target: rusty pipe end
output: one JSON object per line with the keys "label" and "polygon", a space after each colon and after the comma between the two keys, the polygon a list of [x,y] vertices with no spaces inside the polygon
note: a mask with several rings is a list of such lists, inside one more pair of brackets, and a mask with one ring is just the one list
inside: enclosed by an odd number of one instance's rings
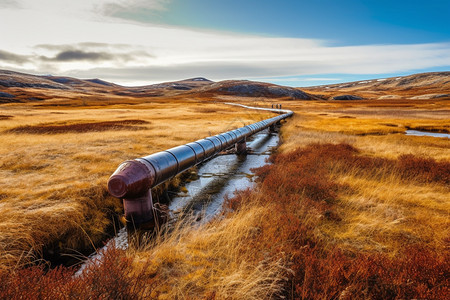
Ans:
{"label": "rusty pipe end", "polygon": [[118,198],[131,197],[135,197],[143,194],[149,190],[155,178],[155,172],[152,168],[141,162],[134,160],[130,160],[122,163],[110,177],[107,184],[109,193],[113,196]]}

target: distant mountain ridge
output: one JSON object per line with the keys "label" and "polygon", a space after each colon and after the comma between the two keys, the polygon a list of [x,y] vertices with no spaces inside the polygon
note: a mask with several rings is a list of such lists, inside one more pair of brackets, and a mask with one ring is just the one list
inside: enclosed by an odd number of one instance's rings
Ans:
{"label": "distant mountain ridge", "polygon": [[421,73],[404,76],[399,76],[387,78],[374,79],[334,84],[315,86],[323,88],[326,87],[334,88],[337,87],[341,88],[356,87],[365,87],[369,86],[374,87],[390,87],[407,88],[413,86],[423,86],[437,84],[447,85],[450,84],[450,70],[445,72],[435,72]]}
{"label": "distant mountain ridge", "polygon": [[357,101],[367,99],[395,99],[400,98],[419,99],[445,99],[450,97],[450,72],[437,72],[416,74],[405,76],[360,81],[303,88],[294,88],[267,83],[244,80],[230,80],[215,82],[202,77],[196,77],[178,81],[131,87],[126,87],[99,79],[79,79],[70,77],[47,75],[39,76],[5,70],[0,70],[0,103],[19,102],[65,98],[75,99],[81,95],[90,96],[101,95],[102,98],[115,96],[141,99],[146,98],[187,96],[209,98],[224,96],[266,98],[278,98],[288,100],[318,100]]}
{"label": "distant mountain ridge", "polygon": [[[231,80],[215,82],[202,77],[196,77],[178,81],[132,87],[127,87],[119,85],[99,79],[79,79],[70,77],[49,75],[39,76],[5,70],[0,70],[0,103],[42,100],[47,100],[50,94],[55,95],[55,93],[63,97],[65,92],[89,94],[101,94],[123,96],[137,98],[188,95],[202,97],[209,96],[214,97],[218,95],[230,95],[238,97],[253,97],[284,98],[294,100],[309,100],[318,98],[295,88],[276,85],[267,83],[238,80]],[[36,92],[42,96],[35,97]],[[32,91],[33,97],[27,94]]]}
{"label": "distant mountain ridge", "polygon": [[304,90],[314,93],[320,93],[323,99],[328,99],[342,95],[350,95],[367,99],[421,99],[450,98],[450,72],[429,72],[410,75],[358,81],[324,85],[304,88]]}

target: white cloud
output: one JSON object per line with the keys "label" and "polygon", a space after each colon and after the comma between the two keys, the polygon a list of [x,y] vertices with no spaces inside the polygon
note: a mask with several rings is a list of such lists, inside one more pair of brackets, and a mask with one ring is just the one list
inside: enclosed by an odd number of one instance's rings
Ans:
{"label": "white cloud", "polygon": [[[374,45],[339,47],[328,47],[324,41],[311,39],[267,37],[190,29],[149,24],[125,23],[115,19],[95,18],[92,4],[101,5],[113,4],[119,7],[129,3],[133,7],[144,6],[148,9],[164,9],[165,0],[139,1],[102,0],[98,1],[22,0],[22,9],[0,9],[0,25],[8,30],[3,31],[0,50],[11,59],[7,62],[0,60],[0,68],[18,69],[35,73],[54,73],[87,77],[97,77],[122,83],[143,83],[181,79],[187,77],[202,76],[217,80],[236,78],[262,78],[288,76],[343,73],[350,74],[376,74],[402,72],[428,68],[450,66],[450,43],[399,45]],[[61,60],[53,59],[64,51],[72,51],[71,59]],[[21,64],[14,64],[14,58],[27,57]]]}

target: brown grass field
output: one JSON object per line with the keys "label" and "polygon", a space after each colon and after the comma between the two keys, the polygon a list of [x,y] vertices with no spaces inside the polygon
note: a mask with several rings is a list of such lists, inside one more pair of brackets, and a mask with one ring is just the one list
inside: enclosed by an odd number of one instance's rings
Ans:
{"label": "brown grass field", "polygon": [[121,161],[146,155],[238,127],[263,117],[228,106],[186,101],[163,101],[154,103],[104,107],[90,107],[82,109],[75,107],[38,107],[23,104],[5,105],[0,108],[3,115],[9,115],[8,119],[0,121],[1,147],[0,205],[0,268],[16,267],[39,258],[43,248],[51,246],[53,251],[79,250],[90,247],[91,243],[98,244],[104,237],[107,227],[111,225],[112,216],[122,210],[120,201],[109,196],[104,183]]}
{"label": "brown grass field", "polygon": [[258,169],[258,188],[242,192],[226,202],[223,214],[208,224],[192,226],[188,217],[169,232],[162,231],[142,247],[132,247],[126,251],[111,248],[103,261],[91,266],[79,277],[72,277],[74,269],[62,267],[48,270],[42,265],[22,268],[39,259],[43,249],[50,248],[63,251],[84,249],[103,240],[112,217],[121,213],[121,202],[107,195],[105,187],[107,178],[122,161],[152,153],[247,124],[270,116],[219,103],[231,100],[246,104],[270,107],[271,100],[219,96],[211,100],[197,95],[136,101],[118,98],[108,105],[89,99],[83,104],[71,106],[69,100],[48,100],[38,103],[0,105],[0,132],[3,142],[0,147],[0,276],[3,284],[0,290],[0,298],[18,298],[19,291],[28,299],[55,298],[108,299],[112,298],[153,299],[449,299],[450,139],[403,135],[407,128],[449,133],[450,99],[331,101],[278,101],[297,114],[281,127],[282,145],[271,159],[274,164]]}

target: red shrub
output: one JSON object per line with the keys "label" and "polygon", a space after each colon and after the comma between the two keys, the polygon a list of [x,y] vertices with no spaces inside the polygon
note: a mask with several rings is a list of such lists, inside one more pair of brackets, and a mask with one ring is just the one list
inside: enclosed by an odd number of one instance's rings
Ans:
{"label": "red shrub", "polygon": [[148,293],[153,283],[151,279],[147,278],[144,272],[138,273],[133,273],[131,266],[131,260],[124,255],[124,251],[113,247],[104,253],[102,260],[87,267],[82,274],[78,276],[74,276],[74,269],[70,268],[60,267],[46,271],[42,266],[37,266],[28,268],[9,274],[6,272],[0,273],[0,299],[145,299],[149,297]]}
{"label": "red shrub", "polygon": [[424,182],[441,182],[446,184],[450,184],[450,163],[446,162],[437,162],[431,158],[422,158],[409,154],[400,156],[397,162],[397,169],[405,179],[416,180]]}

